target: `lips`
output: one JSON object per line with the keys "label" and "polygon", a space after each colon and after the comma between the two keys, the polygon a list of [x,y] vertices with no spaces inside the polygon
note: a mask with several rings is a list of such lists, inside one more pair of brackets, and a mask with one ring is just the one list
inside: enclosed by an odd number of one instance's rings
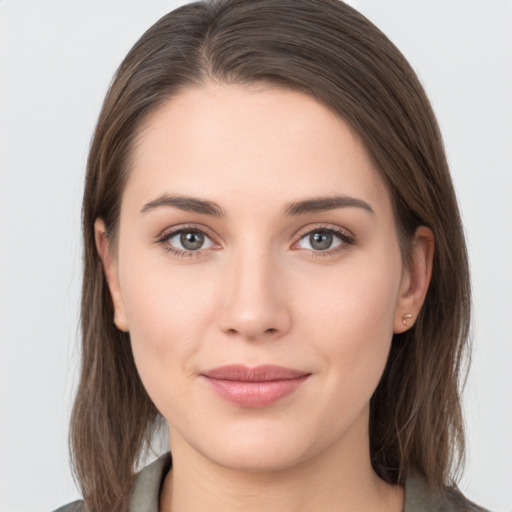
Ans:
{"label": "lips", "polygon": [[264,365],[253,368],[242,365],[228,365],[206,371],[201,374],[211,388],[222,398],[240,407],[253,408],[259,408],[268,406],[282,399],[297,390],[307,379],[311,374],[306,372],[274,365]]}

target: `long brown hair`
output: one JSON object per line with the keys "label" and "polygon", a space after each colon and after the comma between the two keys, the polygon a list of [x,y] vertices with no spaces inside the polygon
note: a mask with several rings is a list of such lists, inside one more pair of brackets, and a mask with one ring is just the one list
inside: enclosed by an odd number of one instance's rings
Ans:
{"label": "long brown hair", "polygon": [[92,511],[122,511],[126,506],[136,465],[149,441],[160,416],[142,385],[133,359],[128,336],[113,325],[113,307],[94,240],[94,220],[104,218],[110,242],[115,245],[121,198],[128,171],[132,143],[147,116],[182,89],[212,81],[241,84],[264,82],[308,93],[340,115],[358,133],[390,189],[405,265],[412,234],[419,225],[429,226],[435,237],[433,274],[426,301],[413,328],[394,337],[388,363],[380,383],[371,400],[370,436],[371,458],[374,469],[386,482],[402,484],[411,473],[421,474],[431,488],[439,490],[450,484],[465,451],[459,390],[469,334],[470,283],[466,250],[460,217],[438,126],[426,95],[411,66],[384,34],[358,12],[338,0],[216,0],[185,5],[166,15],[141,37],[119,67],[106,97],[90,149],[83,205],[84,265],[82,304],[82,358],[81,377],[72,416],[70,440],[74,470],[86,503]]}

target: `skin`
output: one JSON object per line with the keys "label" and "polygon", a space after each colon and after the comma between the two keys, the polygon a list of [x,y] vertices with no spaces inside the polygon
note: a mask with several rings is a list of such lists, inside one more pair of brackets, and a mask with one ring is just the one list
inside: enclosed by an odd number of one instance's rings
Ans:
{"label": "skin", "polygon": [[[116,325],[130,334],[136,365],[148,393],[168,423],[174,465],[165,482],[161,500],[161,511],[286,511],[403,510],[403,488],[384,483],[371,469],[368,436],[369,402],[385,367],[393,334],[411,327],[424,301],[431,273],[433,238],[428,228],[419,228],[413,241],[413,265],[403,267],[389,192],[357,136],[341,118],[306,94],[273,87],[211,84],[185,90],[165,104],[146,122],[135,145],[130,173],[122,199],[119,229],[114,249],[108,245],[102,220],[96,221],[96,238],[114,303]],[[202,371],[232,363],[248,365],[274,364],[307,372],[311,375],[294,393],[266,407],[253,409],[231,404],[212,390],[199,375]],[[370,205],[372,211],[356,205],[294,215],[282,214],[288,203],[335,195],[349,196]],[[222,218],[154,203],[166,195],[187,196],[215,202],[225,212]],[[167,248],[182,249],[179,235],[165,238],[173,229],[201,229],[207,236],[201,249],[186,255],[172,254]],[[319,250],[308,234],[338,229],[343,235],[333,234],[331,249]],[[404,325],[403,314],[413,315]]]}

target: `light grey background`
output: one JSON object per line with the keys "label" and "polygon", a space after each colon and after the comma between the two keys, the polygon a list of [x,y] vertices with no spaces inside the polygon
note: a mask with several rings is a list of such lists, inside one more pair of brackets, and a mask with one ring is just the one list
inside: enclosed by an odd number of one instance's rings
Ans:
{"label": "light grey background", "polygon": [[[142,32],[167,11],[184,2],[157,0],[46,0],[0,0],[0,449],[0,512],[48,511],[78,497],[68,468],[67,428],[77,365],[77,326],[80,278],[80,205],[86,156],[94,124],[113,71]],[[442,128],[467,231],[472,266],[475,302],[475,356],[465,396],[469,456],[467,471],[460,485],[469,497],[497,512],[512,512],[512,200],[512,0],[432,0],[428,2],[405,0],[352,0],[353,4],[385,31],[414,65],[431,98]]]}

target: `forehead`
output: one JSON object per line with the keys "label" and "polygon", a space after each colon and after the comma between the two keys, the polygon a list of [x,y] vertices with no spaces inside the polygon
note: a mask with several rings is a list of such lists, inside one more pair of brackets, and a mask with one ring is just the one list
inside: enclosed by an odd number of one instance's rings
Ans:
{"label": "forehead", "polygon": [[310,96],[300,92],[269,86],[251,86],[216,84],[209,84],[202,87],[188,88],[173,97],[148,118],[138,135],[134,147],[126,195],[131,195],[136,190],[141,202],[161,193],[179,193],[204,196],[212,199],[245,196],[244,201],[286,201],[311,196],[342,194],[360,196],[372,203],[389,203],[389,194],[358,136],[342,118]]}

